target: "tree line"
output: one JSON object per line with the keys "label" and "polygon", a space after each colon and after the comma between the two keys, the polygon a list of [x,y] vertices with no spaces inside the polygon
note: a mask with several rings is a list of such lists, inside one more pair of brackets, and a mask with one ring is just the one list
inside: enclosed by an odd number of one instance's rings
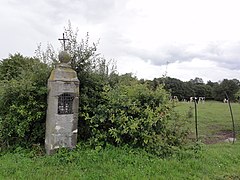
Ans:
{"label": "tree line", "polygon": [[164,88],[171,93],[172,96],[177,96],[177,98],[181,101],[190,97],[204,97],[207,99],[205,100],[210,100],[223,101],[224,98],[226,98],[226,92],[228,95],[230,100],[234,102],[234,101],[238,101],[240,96],[240,81],[237,79],[223,79],[222,81],[216,82],[208,81],[206,84],[201,78],[197,77],[194,79],[189,79],[191,80],[185,82],[175,78],[167,77],[161,77],[159,78],[155,78],[152,80],[145,80],[141,79],[140,82],[145,83],[147,83],[150,88],[154,89],[160,85],[164,84]]}

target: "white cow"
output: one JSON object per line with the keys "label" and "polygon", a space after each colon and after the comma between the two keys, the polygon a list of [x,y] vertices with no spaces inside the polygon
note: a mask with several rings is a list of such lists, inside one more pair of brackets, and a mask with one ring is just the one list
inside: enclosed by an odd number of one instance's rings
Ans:
{"label": "white cow", "polygon": [[223,103],[228,103],[228,99],[226,98],[224,98]]}
{"label": "white cow", "polygon": [[201,103],[205,103],[205,97],[199,97],[199,102]]}
{"label": "white cow", "polygon": [[173,96],[173,100],[178,102],[179,101],[177,96]]}
{"label": "white cow", "polygon": [[190,97],[190,102],[193,102],[194,98],[195,97]]}

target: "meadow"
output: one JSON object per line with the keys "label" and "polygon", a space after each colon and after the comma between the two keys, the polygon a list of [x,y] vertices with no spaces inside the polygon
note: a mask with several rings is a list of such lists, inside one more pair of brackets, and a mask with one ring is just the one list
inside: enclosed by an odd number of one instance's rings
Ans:
{"label": "meadow", "polygon": [[[229,109],[228,103],[224,103],[213,101],[208,101],[204,103],[198,103],[197,106],[197,119],[199,140],[207,144],[212,144],[223,141],[224,140],[230,137],[233,137],[233,126],[231,116]],[[193,138],[195,138],[195,114],[194,103],[177,103],[176,106],[176,110],[182,115],[186,115],[191,118],[189,122],[192,133]],[[235,126],[236,135],[240,134],[239,133],[240,127],[240,104],[238,103],[231,103],[231,107],[232,109]]]}
{"label": "meadow", "polygon": [[[0,179],[240,179],[240,143],[238,142],[239,136],[237,135],[237,141],[233,144],[229,142],[224,142],[224,138],[231,136],[232,124],[231,118],[227,104],[216,102],[207,102],[204,104],[198,104],[198,126],[200,141],[197,146],[191,146],[192,148],[177,153],[170,157],[163,159],[145,152],[140,149],[134,149],[127,147],[117,147],[109,146],[104,149],[92,149],[83,145],[79,144],[75,151],[61,150],[57,153],[51,156],[45,156],[41,148],[37,146],[31,151],[19,148],[12,152],[0,153]],[[189,123],[192,132],[191,136],[194,140],[194,107],[193,103],[176,103],[176,110],[180,112],[182,116],[189,116]],[[239,132],[240,128],[240,104],[232,104],[237,134]]]}

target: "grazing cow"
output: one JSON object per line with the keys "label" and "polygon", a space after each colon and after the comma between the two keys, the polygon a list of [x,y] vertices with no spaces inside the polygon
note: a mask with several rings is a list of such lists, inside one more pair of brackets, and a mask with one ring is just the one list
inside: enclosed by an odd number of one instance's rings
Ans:
{"label": "grazing cow", "polygon": [[190,97],[190,98],[189,102],[193,102],[193,101],[195,98],[194,97]]}
{"label": "grazing cow", "polygon": [[199,101],[199,97],[194,97],[194,100],[197,104]]}
{"label": "grazing cow", "polygon": [[194,102],[195,98],[196,97],[188,97],[184,99],[184,101],[189,102]]}
{"label": "grazing cow", "polygon": [[205,97],[199,97],[199,102],[204,103],[205,103]]}
{"label": "grazing cow", "polygon": [[194,102],[198,103],[199,99],[199,97],[190,97],[189,100],[189,102]]}
{"label": "grazing cow", "polygon": [[223,103],[228,103],[228,99],[226,98],[224,98]]}
{"label": "grazing cow", "polygon": [[173,96],[173,100],[175,101],[179,101],[177,96]]}
{"label": "grazing cow", "polygon": [[170,99],[172,101],[178,102],[179,101],[177,96],[171,96]]}

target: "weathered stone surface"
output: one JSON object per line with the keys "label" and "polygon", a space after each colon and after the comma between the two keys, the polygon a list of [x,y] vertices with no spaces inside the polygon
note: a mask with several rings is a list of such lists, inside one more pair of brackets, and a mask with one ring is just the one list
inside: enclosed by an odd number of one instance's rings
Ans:
{"label": "weathered stone surface", "polygon": [[71,56],[65,51],[62,51],[60,52],[58,58],[59,56],[59,61],[62,63],[67,63],[71,60]]}
{"label": "weathered stone surface", "polygon": [[[62,63],[55,68],[52,72],[49,78],[48,83],[48,104],[46,124],[46,128],[45,147],[47,154],[51,154],[57,149],[61,147],[75,148],[77,141],[77,128],[78,116],[79,94],[79,81],[77,75],[75,71],[71,69],[69,65],[65,63]],[[64,93],[74,98],[63,102],[59,102],[59,96],[64,94]],[[70,113],[66,113],[59,114],[59,108],[63,108],[63,109]],[[68,108],[72,108],[71,111],[65,110]]]}

